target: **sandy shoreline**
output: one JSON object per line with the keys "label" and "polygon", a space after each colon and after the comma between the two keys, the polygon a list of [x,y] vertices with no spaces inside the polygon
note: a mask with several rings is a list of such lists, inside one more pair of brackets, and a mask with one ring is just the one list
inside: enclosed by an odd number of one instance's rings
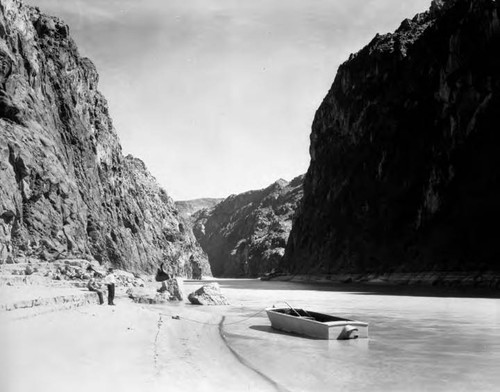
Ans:
{"label": "sandy shoreline", "polygon": [[[151,306],[132,303],[129,299],[122,296],[118,299],[116,307],[94,305],[44,314],[22,320],[10,320],[1,315],[0,338],[1,351],[0,389],[4,391],[109,391],[113,390],[128,391],[167,391],[273,391],[278,390],[270,381],[242,363],[227,346],[219,331],[219,325],[225,313],[231,310],[231,306],[217,307],[197,307],[183,303]],[[171,316],[181,316],[177,320]]]}

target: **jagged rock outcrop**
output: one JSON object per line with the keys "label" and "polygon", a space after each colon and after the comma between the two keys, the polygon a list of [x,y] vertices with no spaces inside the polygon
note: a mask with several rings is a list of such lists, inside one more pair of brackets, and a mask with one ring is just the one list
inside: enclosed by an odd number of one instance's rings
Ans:
{"label": "jagged rock outcrop", "polygon": [[303,176],[299,176],[290,182],[279,180],[265,189],[247,192],[237,195],[232,195],[212,208],[199,211],[193,215],[194,225],[193,230],[197,239],[208,256],[213,274],[218,277],[254,277],[270,271],[277,267],[284,253],[284,249],[291,229],[292,218],[298,203],[302,196],[302,188]]}
{"label": "jagged rock outcrop", "polygon": [[133,271],[154,271],[161,261],[167,263],[174,275],[190,275],[190,255],[203,261],[204,274],[211,274],[208,263],[190,230],[176,209],[173,202],[147,170],[141,160],[129,156],[124,157],[103,96],[97,91],[98,73],[90,60],[79,56],[77,47],[69,35],[69,28],[59,19],[42,14],[38,9],[26,6],[17,0],[0,0],[0,263],[29,258],[52,260],[62,257],[96,258],[100,263],[109,263],[120,268]]}
{"label": "jagged rock outcrop", "polygon": [[303,199],[288,242],[283,265],[292,272],[325,273],[381,271],[469,271],[500,270],[500,249],[498,243],[500,211],[500,3],[490,0],[433,1],[430,10],[402,23],[396,32],[376,37],[363,49],[340,66],[333,85],[317,112],[312,127],[310,151],[311,163],[305,178]]}
{"label": "jagged rock outcrop", "polygon": [[199,199],[188,200],[180,201],[175,201],[175,205],[179,212],[187,217],[190,217],[197,212],[203,209],[213,208],[214,206],[224,200],[223,198],[201,198]]}

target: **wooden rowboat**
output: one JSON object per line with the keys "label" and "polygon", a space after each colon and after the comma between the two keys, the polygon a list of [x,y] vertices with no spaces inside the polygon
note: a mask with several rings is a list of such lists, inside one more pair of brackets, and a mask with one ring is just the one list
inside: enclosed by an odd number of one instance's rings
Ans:
{"label": "wooden rowboat", "polygon": [[337,317],[321,313],[299,309],[290,308],[267,308],[266,311],[271,324],[272,328],[283,331],[304,335],[315,338],[332,340],[336,339],[341,340],[363,338],[368,338],[368,323]]}

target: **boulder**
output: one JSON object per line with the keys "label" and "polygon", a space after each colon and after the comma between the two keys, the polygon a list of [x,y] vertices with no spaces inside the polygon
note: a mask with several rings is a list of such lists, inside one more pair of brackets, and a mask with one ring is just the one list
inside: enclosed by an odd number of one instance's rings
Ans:
{"label": "boulder", "polygon": [[27,265],[25,269],[25,275],[32,275],[35,271],[35,270],[31,265]]}
{"label": "boulder", "polygon": [[143,288],[138,288],[134,287],[127,290],[127,294],[133,301],[137,303],[148,304],[162,304],[167,302],[171,299],[169,293],[165,292],[166,293],[161,293]]}
{"label": "boulder", "polygon": [[188,298],[191,303],[197,305],[229,305],[227,298],[221,293],[220,288],[218,283],[210,283],[204,285],[196,291],[189,294]]}
{"label": "boulder", "polygon": [[184,299],[184,295],[182,287],[183,283],[182,279],[178,278],[173,278],[163,282],[161,288],[157,291],[160,293],[166,293],[170,294],[171,301],[172,300],[177,300],[181,301]]}

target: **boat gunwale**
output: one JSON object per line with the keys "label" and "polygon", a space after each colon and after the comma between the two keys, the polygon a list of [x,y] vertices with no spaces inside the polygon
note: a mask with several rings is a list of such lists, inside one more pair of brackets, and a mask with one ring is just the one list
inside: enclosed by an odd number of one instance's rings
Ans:
{"label": "boat gunwale", "polygon": [[[355,320],[341,318],[341,320],[335,321],[329,321],[323,322],[311,319],[306,317],[300,316],[291,315],[286,313],[277,312],[277,310],[288,310],[288,308],[265,308],[266,312],[268,313],[270,312],[277,315],[282,316],[296,320],[306,321],[312,323],[322,325],[328,327],[332,327],[349,325],[356,326],[368,327],[368,323]],[[327,314],[311,311],[311,312],[328,316],[335,317]],[[303,310],[302,308],[298,310]]]}

